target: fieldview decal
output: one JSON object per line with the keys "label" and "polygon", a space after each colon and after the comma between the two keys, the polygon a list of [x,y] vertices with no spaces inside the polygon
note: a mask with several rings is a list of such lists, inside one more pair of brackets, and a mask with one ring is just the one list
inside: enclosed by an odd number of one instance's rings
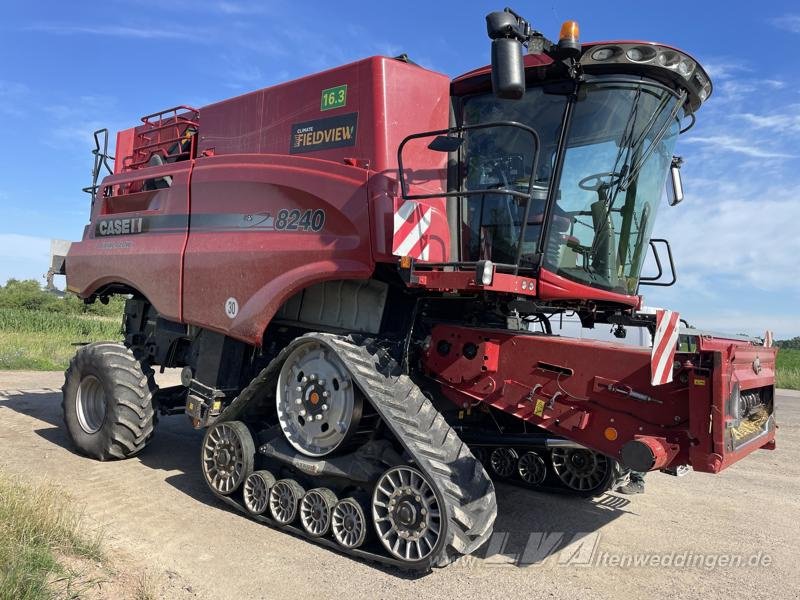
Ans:
{"label": "fieldview decal", "polygon": [[331,117],[309,121],[292,125],[292,136],[290,144],[290,154],[302,153],[356,145],[357,119],[358,113],[349,113]]}

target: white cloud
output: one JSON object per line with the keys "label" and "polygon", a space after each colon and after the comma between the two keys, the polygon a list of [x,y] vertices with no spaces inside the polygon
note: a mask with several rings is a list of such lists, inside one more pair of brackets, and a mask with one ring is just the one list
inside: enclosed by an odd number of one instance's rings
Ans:
{"label": "white cloud", "polygon": [[[49,256],[50,246],[50,240],[47,238],[11,233],[0,234],[0,259],[16,259],[29,257],[38,258],[44,256],[46,260]],[[43,270],[47,270],[47,265],[45,265]]]}
{"label": "white cloud", "polygon": [[797,315],[765,312],[748,312],[734,309],[708,310],[693,311],[690,315],[680,315],[687,317],[688,322],[699,329],[722,333],[742,333],[753,336],[763,336],[766,330],[772,330],[776,339],[788,339],[800,334],[800,319]]}
{"label": "white cloud", "polygon": [[662,219],[657,225],[659,235],[681,243],[675,243],[674,251],[681,274],[695,283],[689,287],[703,287],[704,281],[713,278],[734,288],[747,290],[784,291],[800,296],[800,279],[797,275],[800,252],[800,237],[797,225],[800,221],[800,186],[790,190],[764,188],[761,193],[750,199],[732,194],[729,198],[715,201],[695,195]]}
{"label": "white cloud", "polygon": [[755,158],[773,158],[777,159],[792,158],[796,157],[796,155],[789,154],[767,150],[750,140],[729,135],[712,135],[708,136],[693,136],[683,141],[683,143],[691,143],[709,146],[716,150],[735,153]]}
{"label": "white cloud", "polygon": [[789,131],[800,132],[800,105],[794,105],[788,106],[788,111],[775,113],[766,115],[759,115],[751,113],[743,113],[738,116],[757,129],[768,129],[783,132]]}
{"label": "white cloud", "polygon": [[46,238],[17,234],[0,234],[0,283],[4,284],[9,278],[24,279],[34,279],[41,280],[50,265],[50,240]]}
{"label": "white cloud", "polygon": [[728,79],[742,72],[750,71],[751,69],[739,60],[718,59],[710,61],[703,64],[704,69],[713,80],[719,80]]}
{"label": "white cloud", "polygon": [[771,19],[769,22],[774,26],[780,29],[794,33],[800,33],[800,15],[792,14],[788,14],[783,16]]}
{"label": "white cloud", "polygon": [[212,4],[211,8],[224,14],[231,15],[246,15],[263,14],[271,11],[271,7],[257,3],[252,3],[228,1],[220,1]]}
{"label": "white cloud", "polygon": [[179,28],[161,29],[154,27],[146,26],[138,27],[108,24],[96,26],[89,26],[55,23],[37,23],[27,28],[28,30],[59,35],[92,35],[139,39],[173,39],[187,41],[202,41],[205,37],[196,31],[183,30]]}

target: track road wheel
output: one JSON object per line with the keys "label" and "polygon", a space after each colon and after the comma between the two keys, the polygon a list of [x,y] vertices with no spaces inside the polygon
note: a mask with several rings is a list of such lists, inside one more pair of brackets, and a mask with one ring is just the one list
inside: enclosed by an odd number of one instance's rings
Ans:
{"label": "track road wheel", "polygon": [[249,476],[253,470],[255,451],[254,441],[248,428],[242,421],[227,421],[216,423],[208,429],[203,440],[202,449],[202,470],[207,483],[215,491],[223,495],[228,495],[234,492]]}
{"label": "track road wheel", "polygon": [[360,502],[354,498],[348,497],[336,503],[333,509],[331,519],[331,528],[334,539],[344,548],[351,549],[360,547],[367,538],[367,526],[365,512]]}
{"label": "track road wheel", "polygon": [[83,346],[77,351],[65,373],[62,404],[65,423],[69,436],[80,453],[103,461],[130,457],[142,450],[152,437],[156,420],[152,397],[156,389],[151,367],[122,344],[109,342],[100,342]]}
{"label": "track road wheel", "polygon": [[305,491],[299,483],[291,479],[281,479],[275,483],[270,491],[269,500],[269,505],[270,513],[277,523],[281,525],[288,525],[294,521],[299,511],[299,505]]}
{"label": "track road wheel", "polygon": [[555,474],[565,486],[583,496],[595,496],[603,494],[611,488],[615,480],[614,465],[615,461],[604,455],[591,450],[580,448],[554,448],[551,452],[551,458]]}
{"label": "track road wheel", "polygon": [[300,522],[306,532],[315,537],[326,535],[330,528],[332,511],[337,502],[337,497],[332,491],[326,488],[315,488],[305,493],[300,503]]}
{"label": "track road wheel", "polygon": [[490,463],[493,472],[500,477],[507,478],[513,475],[517,467],[518,454],[513,448],[499,447],[494,450],[490,456]]}
{"label": "track road wheel", "polygon": [[431,485],[422,473],[413,467],[405,466],[397,466],[386,471],[377,482],[373,495],[372,512],[376,529],[381,542],[389,553],[395,557],[408,562],[414,562],[424,559],[439,549],[439,544],[446,522],[441,513],[439,500]]}
{"label": "track road wheel", "polygon": [[245,507],[251,514],[260,515],[267,511],[268,505],[269,493],[276,480],[274,476],[271,472],[264,470],[260,470],[252,473],[245,481],[243,489],[243,499]]}
{"label": "track road wheel", "polygon": [[539,485],[545,480],[547,473],[547,468],[543,458],[537,453],[532,451],[528,451],[519,458],[517,465],[517,470],[519,475],[522,480],[531,485]]}

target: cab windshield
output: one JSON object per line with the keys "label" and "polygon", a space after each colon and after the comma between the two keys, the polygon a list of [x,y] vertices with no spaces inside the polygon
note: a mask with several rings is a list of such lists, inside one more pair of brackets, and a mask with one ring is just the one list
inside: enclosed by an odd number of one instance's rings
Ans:
{"label": "cab windshield", "polygon": [[[470,97],[464,103],[464,126],[490,121],[515,120],[538,131],[540,142],[539,161],[531,171],[532,144],[511,127],[466,131],[462,157],[461,189],[474,192],[466,196],[461,240],[463,260],[489,259],[496,263],[513,263],[520,255],[519,268],[534,265],[540,251],[545,268],[567,278],[591,286],[626,294],[635,293],[683,113],[677,96],[666,88],[646,80],[624,80],[610,76],[581,83],[567,133],[560,178],[553,182],[558,140],[566,105],[566,96],[546,93],[544,87],[530,87],[521,101],[500,100],[489,94]],[[526,190],[533,177],[533,193],[522,237],[525,199],[501,194],[475,194],[476,190],[495,188]],[[546,199],[552,185],[556,187],[548,228],[543,228]],[[544,230],[548,231],[545,243],[540,239]]]}

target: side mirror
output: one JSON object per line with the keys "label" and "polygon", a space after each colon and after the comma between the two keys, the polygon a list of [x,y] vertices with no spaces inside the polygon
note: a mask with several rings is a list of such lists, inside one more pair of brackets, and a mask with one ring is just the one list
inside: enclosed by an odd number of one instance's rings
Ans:
{"label": "side mirror", "polygon": [[673,207],[683,201],[684,195],[680,170],[682,162],[682,157],[673,156],[672,162],[666,188],[668,204]]}
{"label": "side mirror", "polygon": [[494,93],[497,97],[507,99],[520,99],[525,93],[525,74],[523,58],[523,46],[520,36],[518,18],[508,11],[490,13],[486,18],[488,36],[492,39],[491,60],[492,69],[491,74],[492,85]]}
{"label": "side mirror", "polygon": [[443,152],[448,153],[457,151],[465,140],[464,138],[456,136],[446,135],[437,135],[428,145],[428,149],[438,152]]}
{"label": "side mirror", "polygon": [[522,45],[518,40],[510,38],[499,38],[492,41],[491,57],[492,69],[491,75],[493,91],[497,97],[505,99],[520,99],[525,93],[525,78],[522,51]]}

